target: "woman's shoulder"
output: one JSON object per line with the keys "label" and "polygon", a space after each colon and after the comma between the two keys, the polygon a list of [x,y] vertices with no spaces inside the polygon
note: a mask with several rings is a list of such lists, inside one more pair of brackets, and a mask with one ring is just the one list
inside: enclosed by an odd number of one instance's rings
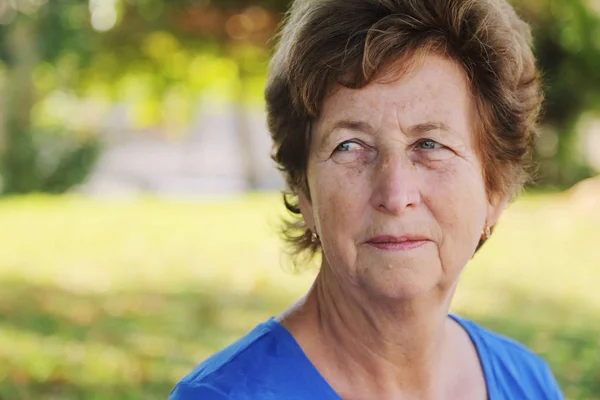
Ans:
{"label": "woman's shoulder", "polygon": [[200,398],[209,400],[226,399],[231,387],[248,376],[249,370],[256,371],[256,364],[269,358],[273,343],[278,342],[278,332],[276,328],[276,324],[272,319],[258,325],[243,337],[225,348],[212,355],[198,365],[175,386],[170,396],[169,400],[185,400],[195,398]]}
{"label": "woman's shoulder", "polygon": [[249,396],[259,396],[264,400],[281,398],[287,393],[295,393],[308,387],[307,381],[312,380],[310,365],[290,334],[275,320],[271,319],[258,325],[242,338],[208,358],[197,366],[175,386],[168,400],[188,400],[195,399],[212,400],[243,399]]}
{"label": "woman's shoulder", "polygon": [[538,355],[524,345],[511,338],[491,331],[474,322],[455,315],[450,316],[463,327],[470,337],[476,348],[485,374],[488,386],[497,387],[500,392],[513,394],[518,393],[529,395],[533,393],[541,393],[549,399],[559,399],[563,398],[557,383],[547,363]]}

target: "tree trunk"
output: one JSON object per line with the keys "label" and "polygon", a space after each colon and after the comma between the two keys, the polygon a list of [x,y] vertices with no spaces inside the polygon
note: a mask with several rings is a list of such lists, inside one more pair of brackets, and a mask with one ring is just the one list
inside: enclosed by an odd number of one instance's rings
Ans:
{"label": "tree trunk", "polygon": [[30,112],[34,103],[34,87],[32,76],[39,59],[35,38],[35,21],[21,14],[11,25],[5,38],[8,57],[8,61],[5,87],[7,95],[5,100],[4,117],[0,140],[0,152],[1,174],[3,178],[3,184],[2,193],[13,193],[26,192],[35,187],[39,176],[36,170],[36,155],[31,130]]}

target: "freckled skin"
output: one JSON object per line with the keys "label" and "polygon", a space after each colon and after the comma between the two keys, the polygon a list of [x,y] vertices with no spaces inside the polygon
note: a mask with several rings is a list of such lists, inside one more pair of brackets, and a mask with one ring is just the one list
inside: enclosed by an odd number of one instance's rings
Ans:
{"label": "freckled skin", "polygon": [[[475,148],[474,111],[465,74],[457,64],[445,58],[431,55],[398,80],[390,83],[373,83],[360,90],[340,88],[324,101],[321,115],[313,129],[308,168],[308,178],[311,201],[300,195],[300,206],[307,224],[318,232],[323,248],[324,268],[329,268],[342,285],[368,295],[405,300],[436,292],[444,297],[452,290],[463,268],[472,256],[485,224],[493,225],[503,208],[504,201],[490,202],[486,195],[480,160]],[[400,252],[382,251],[366,243],[372,236],[417,234],[426,236],[430,241],[417,249]],[[374,128],[372,132],[346,128],[332,129],[336,122],[343,119],[360,120]],[[431,122],[443,124],[444,128],[413,132],[410,127]]]}

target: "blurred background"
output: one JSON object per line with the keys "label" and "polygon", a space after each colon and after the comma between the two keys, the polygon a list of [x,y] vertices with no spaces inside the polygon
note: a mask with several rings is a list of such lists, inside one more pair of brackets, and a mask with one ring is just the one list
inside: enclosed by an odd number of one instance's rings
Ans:
{"label": "blurred background", "polygon": [[[273,35],[290,1],[271,0],[0,0],[0,365],[0,399],[165,399],[173,385],[199,361],[237,338],[259,322],[282,311],[306,291],[316,270],[311,266],[296,270],[282,251],[277,236],[277,221],[284,213],[278,193],[284,183],[271,162],[262,95]],[[544,74],[546,100],[536,156],[540,164],[536,184],[508,208],[492,239],[466,268],[452,310],[523,342],[548,360],[568,399],[600,399],[600,178],[596,177],[600,170],[600,0],[515,0],[513,4],[534,29],[536,55]]]}

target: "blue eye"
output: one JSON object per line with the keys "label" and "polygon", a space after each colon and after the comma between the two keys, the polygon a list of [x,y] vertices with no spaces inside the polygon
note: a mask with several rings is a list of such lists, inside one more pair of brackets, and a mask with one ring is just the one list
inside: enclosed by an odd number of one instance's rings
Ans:
{"label": "blue eye", "polygon": [[359,150],[362,146],[359,144],[353,141],[344,141],[335,148],[335,152],[349,152]]}
{"label": "blue eye", "polygon": [[443,147],[442,145],[432,140],[426,139],[422,140],[418,144],[419,149],[426,150],[434,150]]}
{"label": "blue eye", "polygon": [[377,154],[377,151],[372,147],[358,140],[346,140],[337,145],[330,156],[333,161],[339,164],[344,164],[359,163],[363,164],[371,162]]}

